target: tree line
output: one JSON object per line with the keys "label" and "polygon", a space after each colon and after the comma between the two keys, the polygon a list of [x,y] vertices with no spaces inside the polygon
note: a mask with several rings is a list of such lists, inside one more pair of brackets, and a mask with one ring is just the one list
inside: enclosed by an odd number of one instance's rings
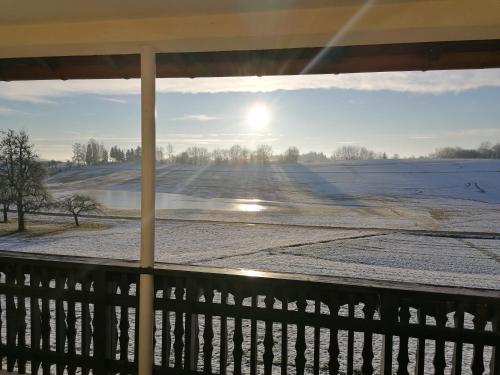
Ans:
{"label": "tree line", "polygon": [[435,153],[431,155],[432,158],[445,159],[500,159],[500,142],[493,144],[490,142],[483,142],[475,149],[465,149],[458,147],[449,147],[438,149]]}
{"label": "tree line", "polygon": [[[300,155],[298,148],[293,146],[290,147],[281,154],[277,156],[273,155],[273,150],[271,146],[266,144],[259,145],[255,150],[251,150],[243,146],[236,144],[227,149],[218,148],[211,151],[204,147],[193,146],[175,155],[172,143],[165,147],[157,147],[156,152],[156,160],[161,163],[174,163],[200,165],[212,163],[219,165],[227,164],[236,165],[254,164],[259,165],[269,164],[272,160],[287,163],[297,163]],[[73,143],[73,153],[72,162],[78,166],[85,165],[96,165],[105,164],[111,162],[117,163],[132,162],[137,162],[141,160],[141,147],[131,148],[121,148],[115,145],[110,148],[109,152],[102,143],[100,143],[94,139],[90,139],[87,144],[77,143]]]}
{"label": "tree line", "polygon": [[[172,144],[167,144],[166,147],[158,147],[156,151],[156,158],[159,163],[167,163],[202,165],[208,164],[225,165],[264,165],[274,162],[289,163],[306,162],[317,162],[355,160],[394,159],[399,159],[398,153],[388,157],[387,152],[377,152],[362,146],[354,145],[344,145],[337,148],[328,156],[321,152],[309,152],[301,155],[296,146],[289,146],[283,153],[275,155],[271,146],[266,144],[259,145],[256,149],[252,150],[244,146],[236,144],[228,148],[217,148],[210,151],[206,147],[193,146],[179,153],[174,153],[174,148]],[[104,145],[91,138],[87,144],[73,143],[73,162],[77,165],[97,165],[112,162],[118,163],[131,162],[139,162],[141,158],[141,147],[129,148],[121,148],[115,145],[110,148],[109,153]],[[422,156],[419,158],[442,159],[469,158],[500,159],[500,143],[482,142],[477,149],[466,149],[458,147],[447,147],[439,149],[427,156]]]}

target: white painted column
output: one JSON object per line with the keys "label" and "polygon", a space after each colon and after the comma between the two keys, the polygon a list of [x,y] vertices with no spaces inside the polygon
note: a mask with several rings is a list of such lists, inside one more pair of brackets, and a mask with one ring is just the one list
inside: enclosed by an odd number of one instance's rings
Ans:
{"label": "white painted column", "polygon": [[155,97],[156,63],[154,50],[150,47],[145,47],[141,52],[141,138],[142,142],[141,177],[141,242],[140,265],[143,271],[140,276],[139,325],[138,360],[138,375],[151,375],[153,362],[153,303],[154,285],[152,271],[154,264],[155,210],[155,159],[156,149],[155,120],[156,114]]}

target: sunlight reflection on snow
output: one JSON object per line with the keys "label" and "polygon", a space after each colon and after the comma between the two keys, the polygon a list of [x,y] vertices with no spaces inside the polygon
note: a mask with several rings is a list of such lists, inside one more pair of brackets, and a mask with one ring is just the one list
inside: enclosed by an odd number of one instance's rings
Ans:
{"label": "sunlight reflection on snow", "polygon": [[236,205],[236,209],[237,211],[246,212],[258,212],[262,211],[266,209],[264,206],[257,204],[238,204]]}
{"label": "sunlight reflection on snow", "polygon": [[248,269],[241,269],[242,274],[246,276],[255,277],[262,276],[263,274],[264,273],[259,271]]}

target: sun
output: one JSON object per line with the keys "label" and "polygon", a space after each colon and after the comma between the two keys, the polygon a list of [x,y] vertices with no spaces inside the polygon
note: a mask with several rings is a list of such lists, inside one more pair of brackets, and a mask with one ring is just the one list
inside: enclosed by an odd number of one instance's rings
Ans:
{"label": "sun", "polygon": [[271,115],[269,110],[267,106],[263,104],[256,104],[249,108],[246,114],[246,122],[249,127],[255,130],[266,128],[269,124],[271,119]]}

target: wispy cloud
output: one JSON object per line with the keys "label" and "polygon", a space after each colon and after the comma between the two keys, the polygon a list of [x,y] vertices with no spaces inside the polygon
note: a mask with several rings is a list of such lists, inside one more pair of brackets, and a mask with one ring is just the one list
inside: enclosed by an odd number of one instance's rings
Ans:
{"label": "wispy cloud", "polygon": [[424,140],[447,139],[467,139],[479,137],[483,137],[485,139],[490,139],[493,137],[500,137],[500,128],[464,128],[462,129],[458,129],[441,131],[437,131],[432,134],[414,134],[409,136],[408,139],[415,140]]}
{"label": "wispy cloud", "polygon": [[207,115],[205,114],[188,114],[178,117],[172,119],[178,121],[200,121],[202,122],[207,121],[211,121],[219,119],[219,117]]}
{"label": "wispy cloud", "polygon": [[19,112],[18,111],[14,109],[6,107],[0,107],[0,115],[7,115],[15,113]]}
{"label": "wispy cloud", "polygon": [[118,98],[110,97],[101,97],[100,99],[104,101],[113,102],[111,103],[127,104],[128,102],[127,100]]}
{"label": "wispy cloud", "polygon": [[[423,94],[439,94],[453,92],[457,93],[484,87],[500,87],[500,69],[487,69],[483,70],[451,71],[363,73],[352,74],[255,77],[202,78],[192,79],[157,79],[157,92],[162,93],[212,93],[235,92],[270,92],[280,90],[324,89],[343,89],[369,91],[385,90]],[[50,103],[60,97],[85,94],[90,95],[97,95],[106,100],[112,99],[116,96],[140,94],[140,84],[138,80],[72,80],[62,81],[0,82],[0,99],[41,103]]]}

